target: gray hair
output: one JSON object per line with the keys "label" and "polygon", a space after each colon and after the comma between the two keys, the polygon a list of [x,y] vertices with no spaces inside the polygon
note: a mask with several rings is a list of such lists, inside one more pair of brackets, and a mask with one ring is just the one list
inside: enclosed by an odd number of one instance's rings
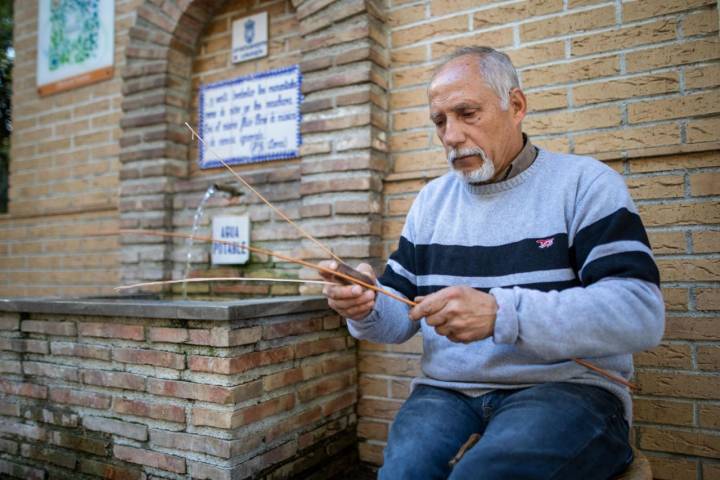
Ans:
{"label": "gray hair", "polygon": [[464,56],[472,56],[477,58],[484,82],[490,87],[500,100],[500,105],[503,110],[509,109],[509,97],[510,91],[514,88],[520,88],[520,86],[517,73],[509,57],[504,53],[496,50],[490,47],[480,46],[472,46],[459,48],[445,58],[441,65],[435,71],[433,77],[446,65],[454,59]]}

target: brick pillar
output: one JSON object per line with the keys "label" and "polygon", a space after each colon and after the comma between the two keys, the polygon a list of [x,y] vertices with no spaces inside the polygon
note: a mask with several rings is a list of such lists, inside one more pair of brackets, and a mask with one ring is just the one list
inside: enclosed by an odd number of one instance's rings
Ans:
{"label": "brick pillar", "polygon": [[[120,140],[120,195],[119,206],[122,228],[138,228],[170,230],[172,226],[173,208],[172,197],[176,180],[186,177],[188,169],[188,144],[191,138],[183,123],[189,118],[191,60],[194,52],[196,40],[217,5],[223,2],[216,0],[177,1],[171,0],[160,2],[148,1],[138,7],[135,24],[130,30],[130,41],[126,51],[126,66],[122,73],[123,83],[123,116],[121,123],[123,134]],[[123,283],[166,279],[170,277],[172,269],[172,241],[158,237],[127,235],[121,238],[122,263],[121,274]]]}
{"label": "brick pillar", "polygon": [[[382,183],[389,166],[386,145],[387,113],[387,68],[389,63],[381,11],[371,2],[366,0],[343,1],[309,0],[294,2],[302,36],[303,107],[301,163],[301,214],[305,228],[334,251],[340,257],[353,266],[360,261],[368,261],[378,268],[382,255]],[[327,254],[308,240],[303,240],[303,256],[312,261],[329,258]],[[311,270],[302,270],[301,278],[312,278],[317,275]],[[314,293],[318,288],[302,287],[303,293]]]}

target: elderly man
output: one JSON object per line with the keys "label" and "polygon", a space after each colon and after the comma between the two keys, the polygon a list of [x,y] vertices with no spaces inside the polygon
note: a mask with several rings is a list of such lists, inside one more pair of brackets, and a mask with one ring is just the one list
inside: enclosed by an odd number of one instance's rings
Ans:
{"label": "elderly man", "polygon": [[[419,303],[412,309],[390,298],[356,286],[328,286],[324,291],[332,308],[347,318],[352,335],[375,342],[403,343],[421,329],[423,338],[422,377],[414,380],[412,392],[392,424],[380,479],[607,479],[622,471],[633,460],[627,430],[631,415],[631,395],[623,385],[573,362],[575,358],[587,359],[618,377],[629,378],[633,370],[631,353],[657,345],[663,332],[663,307],[658,275],[646,234],[620,174],[592,158],[555,153],[534,147],[520,128],[528,106],[509,57],[491,48],[461,48],[436,71],[428,90],[431,118],[447,154],[451,171],[422,188],[410,210],[396,251],[392,255],[378,284]],[[452,469],[448,463],[474,432],[482,436]],[[362,263],[357,269],[375,278],[371,267]]]}

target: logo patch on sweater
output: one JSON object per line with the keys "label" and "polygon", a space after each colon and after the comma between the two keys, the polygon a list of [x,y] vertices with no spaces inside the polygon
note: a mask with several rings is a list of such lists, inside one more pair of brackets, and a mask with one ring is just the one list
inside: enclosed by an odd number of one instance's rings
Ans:
{"label": "logo patch on sweater", "polygon": [[536,240],[536,242],[539,246],[540,249],[543,249],[548,248],[552,246],[554,242],[554,238],[549,238],[547,239],[542,239]]}

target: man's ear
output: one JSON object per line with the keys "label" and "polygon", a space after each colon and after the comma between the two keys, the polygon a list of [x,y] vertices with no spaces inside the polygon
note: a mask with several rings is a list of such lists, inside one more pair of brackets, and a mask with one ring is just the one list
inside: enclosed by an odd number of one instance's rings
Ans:
{"label": "man's ear", "polygon": [[509,108],[512,113],[513,119],[517,125],[523,120],[527,113],[527,100],[524,94],[521,89],[517,88],[513,88],[509,94]]}

